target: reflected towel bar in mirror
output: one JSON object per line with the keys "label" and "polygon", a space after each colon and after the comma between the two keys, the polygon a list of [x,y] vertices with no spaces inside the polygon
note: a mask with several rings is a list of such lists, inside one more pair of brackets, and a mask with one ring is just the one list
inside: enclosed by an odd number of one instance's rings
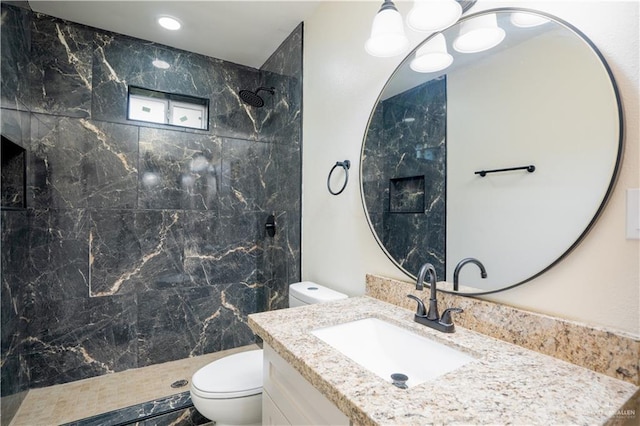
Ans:
{"label": "reflected towel bar in mirror", "polygon": [[527,166],[516,167],[510,168],[497,169],[489,170],[483,170],[474,172],[474,174],[478,174],[482,177],[486,177],[486,174],[510,171],[519,170],[526,170],[530,173],[532,173],[536,170],[534,165],[529,165]]}

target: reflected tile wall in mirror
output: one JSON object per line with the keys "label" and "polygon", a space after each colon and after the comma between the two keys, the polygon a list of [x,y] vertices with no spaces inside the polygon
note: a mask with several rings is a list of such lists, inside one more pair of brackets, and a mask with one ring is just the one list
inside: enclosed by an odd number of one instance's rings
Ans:
{"label": "reflected tile wall in mirror", "polygon": [[[380,102],[372,116],[365,147],[362,154],[366,161],[362,172],[364,197],[369,216],[378,238],[394,259],[398,259],[404,268],[416,274],[425,261],[434,264],[438,277],[444,277],[445,268],[446,192],[446,78],[442,77],[428,82]],[[420,251],[408,250],[407,247],[425,247]],[[415,230],[408,234],[407,229]]]}

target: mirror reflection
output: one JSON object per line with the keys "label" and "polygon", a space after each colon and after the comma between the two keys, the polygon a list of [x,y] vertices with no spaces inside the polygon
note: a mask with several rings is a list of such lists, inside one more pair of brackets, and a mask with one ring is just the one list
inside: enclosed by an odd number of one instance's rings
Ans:
{"label": "mirror reflection", "polygon": [[[576,28],[551,16],[528,10],[503,8],[470,15],[441,33],[431,36],[404,60],[385,86],[372,112],[361,155],[361,192],[369,224],[378,242],[390,259],[412,279],[425,261],[434,264],[439,278],[453,283],[455,267],[464,259],[475,258],[486,268],[487,277],[483,279],[476,265],[457,270],[461,293],[490,293],[520,284],[548,270],[568,253],[588,231],[604,206],[617,174],[622,146],[621,111],[617,90],[608,67],[595,47]],[[478,35],[469,43],[465,36],[475,33],[488,36],[483,47]]]}

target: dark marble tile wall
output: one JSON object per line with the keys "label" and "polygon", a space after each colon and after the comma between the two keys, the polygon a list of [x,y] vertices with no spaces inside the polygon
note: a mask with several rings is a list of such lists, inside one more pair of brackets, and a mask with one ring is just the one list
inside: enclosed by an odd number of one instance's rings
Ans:
{"label": "dark marble tile wall", "polygon": [[[2,211],[2,396],[10,395],[29,388],[55,384],[235,347],[255,341],[246,321],[247,313],[286,307],[288,283],[300,278],[300,213],[302,26],[298,27],[259,70],[36,14],[2,3],[2,133],[27,150],[27,210]],[[208,132],[125,120],[128,84],[212,99]],[[265,107],[256,109],[241,102],[237,94],[240,89],[254,90],[260,86],[276,87],[274,96],[265,93]],[[274,238],[266,236],[264,225],[270,213],[276,217],[277,232]],[[158,70],[150,64],[157,57],[172,65],[168,70]]]}
{"label": "dark marble tile wall", "polygon": [[[363,153],[363,181],[364,195],[370,222],[380,243],[391,257],[406,270],[416,276],[422,263],[429,262],[433,264],[439,277],[444,277],[446,245],[446,80],[444,77],[423,84],[379,103],[373,114]],[[414,184],[414,193],[401,194],[404,199],[411,199],[412,209],[407,209],[395,198],[390,200],[390,187],[393,183],[413,181],[407,177],[424,182],[424,186]],[[418,205],[424,205],[423,212],[409,212]]]}
{"label": "dark marble tile wall", "polygon": [[8,138],[2,136],[1,141],[1,152],[0,189],[1,187],[0,205],[4,208],[26,208],[26,150],[19,145],[14,143]]}
{"label": "dark marble tile wall", "polygon": [[30,63],[30,36],[31,14],[27,9],[5,6],[0,12],[0,46],[2,58],[0,65],[0,102],[3,108],[27,111],[29,88],[28,72]]}
{"label": "dark marble tile wall", "polygon": [[260,269],[265,275],[265,289],[263,293],[265,310],[285,308],[288,304],[288,283],[299,281],[301,274],[300,268],[301,260],[300,244],[301,238],[301,178],[302,104],[302,89],[303,27],[301,23],[265,63],[261,69],[261,86],[275,87],[275,95],[271,98],[272,106],[261,110],[262,134],[263,139],[270,143],[272,164],[268,167],[277,169],[276,178],[268,180],[267,189],[269,196],[266,201],[267,210],[275,213],[277,229],[275,237],[265,239],[264,254],[260,262]]}

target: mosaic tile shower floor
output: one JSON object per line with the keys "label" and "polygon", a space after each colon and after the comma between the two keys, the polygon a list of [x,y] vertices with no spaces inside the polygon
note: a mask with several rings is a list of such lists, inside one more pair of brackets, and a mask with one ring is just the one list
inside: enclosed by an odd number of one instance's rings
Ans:
{"label": "mosaic tile shower floor", "polygon": [[111,374],[44,388],[30,390],[9,426],[41,426],[58,425],[83,419],[97,415],[188,391],[188,385],[177,389],[170,387],[173,382],[183,379],[190,380],[193,373],[206,364],[227,355],[242,351],[256,349],[256,344],[214,353]]}

